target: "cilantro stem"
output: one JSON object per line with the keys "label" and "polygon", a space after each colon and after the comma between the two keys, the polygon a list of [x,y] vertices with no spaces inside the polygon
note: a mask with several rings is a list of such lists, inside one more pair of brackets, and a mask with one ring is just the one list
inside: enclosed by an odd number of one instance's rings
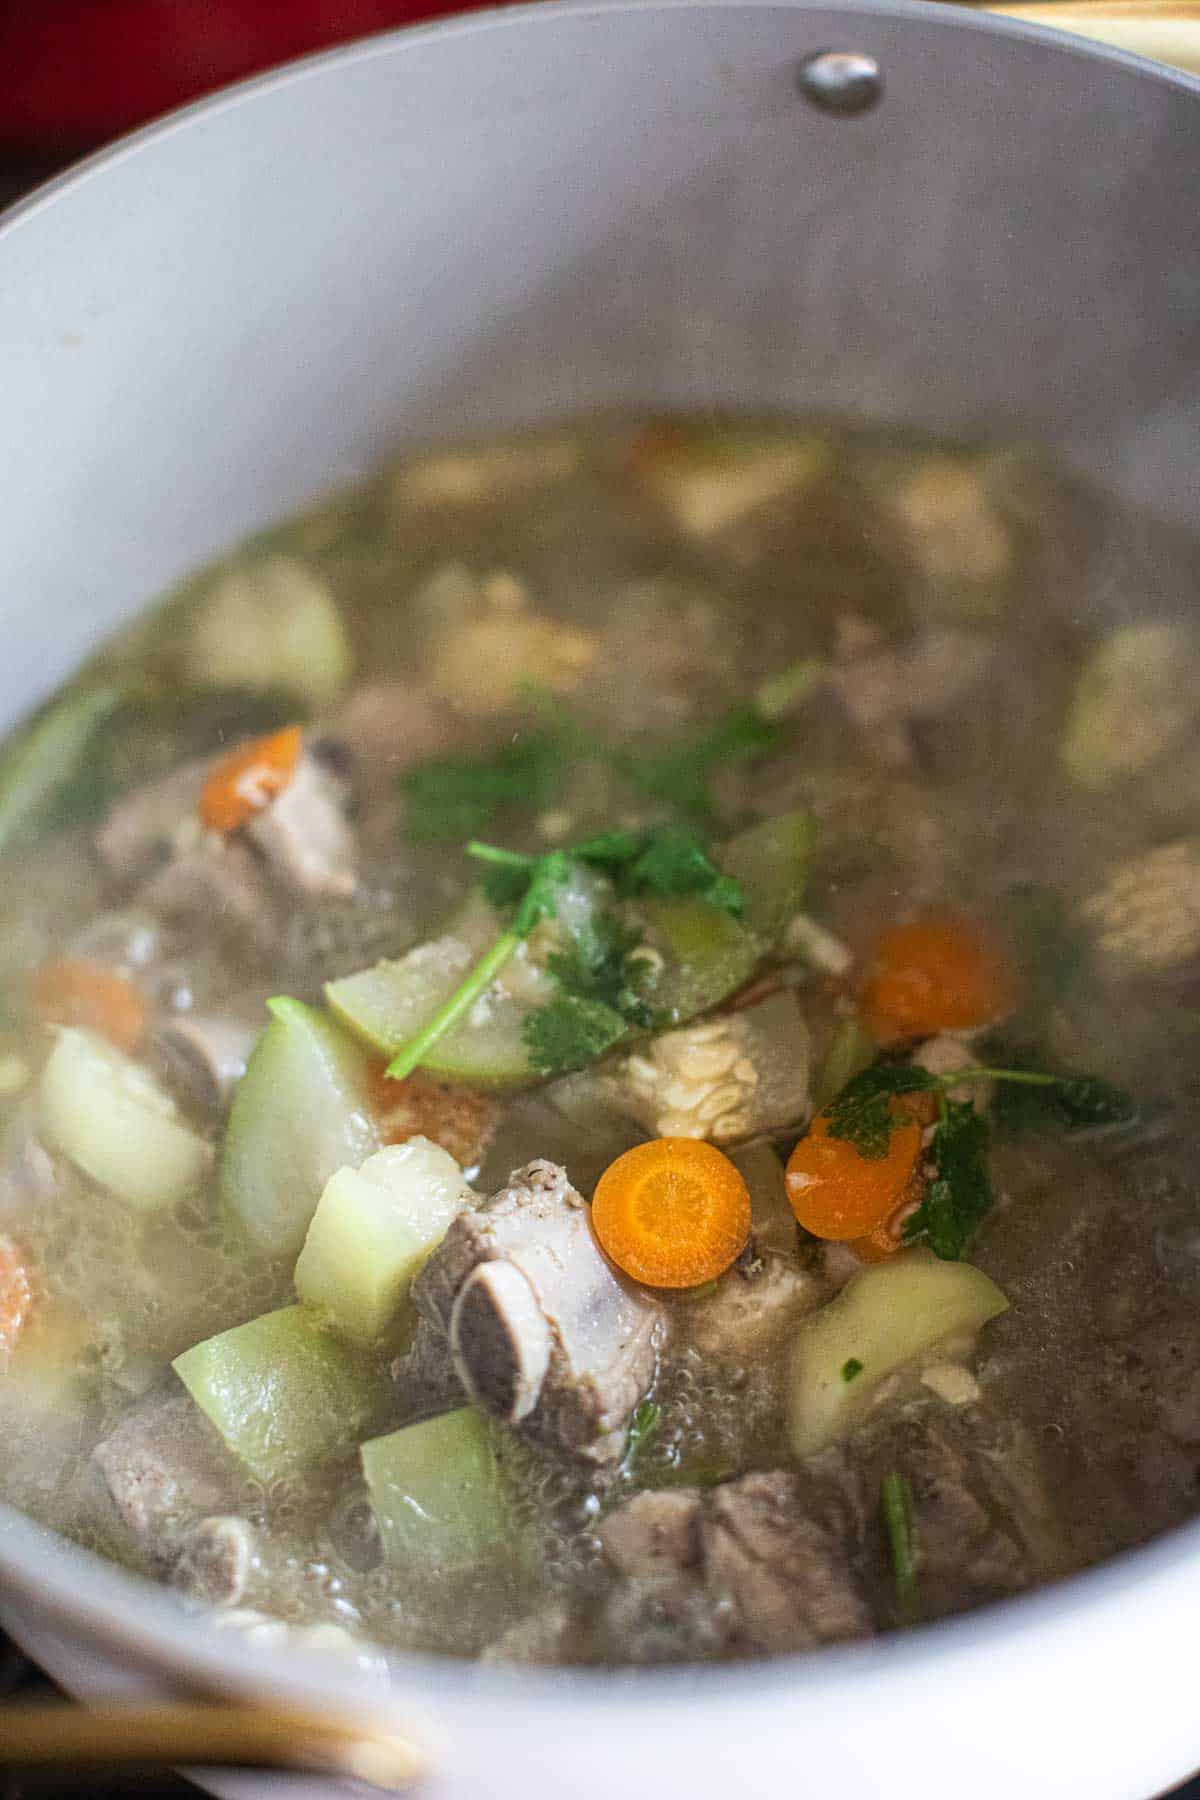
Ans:
{"label": "cilantro stem", "polygon": [[918,1556],[911,1484],[903,1474],[893,1471],[883,1477],[881,1485],[881,1505],[893,1569],[898,1615],[901,1623],[907,1626],[919,1623],[922,1613],[918,1576]]}
{"label": "cilantro stem", "polygon": [[471,840],[465,846],[465,853],[476,860],[502,866],[525,869],[532,867],[535,859],[528,855],[512,851],[477,840]]}
{"label": "cilantro stem", "polygon": [[410,1075],[420,1064],[439,1040],[453,1028],[492,982],[519,945],[521,938],[516,931],[508,931],[500,935],[470,971],[465,980],[419,1032],[407,1041],[387,1066],[386,1074],[390,1079],[401,1080]]}
{"label": "cilantro stem", "polygon": [[939,1085],[945,1088],[951,1088],[963,1081],[1005,1081],[1035,1086],[1049,1086],[1062,1085],[1071,1078],[1035,1072],[979,1067],[954,1071],[938,1078]]}
{"label": "cilantro stem", "polygon": [[765,720],[774,723],[811,692],[823,673],[824,665],[819,658],[802,658],[793,662],[761,684],[754,694],[754,709]]}

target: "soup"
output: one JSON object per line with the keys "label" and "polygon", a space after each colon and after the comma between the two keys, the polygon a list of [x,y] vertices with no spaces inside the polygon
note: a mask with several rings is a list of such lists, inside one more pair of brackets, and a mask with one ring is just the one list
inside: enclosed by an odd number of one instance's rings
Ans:
{"label": "soup", "polygon": [[0,775],[3,1171],[0,1187],[0,1493],[39,1519],[266,1639],[534,1662],[654,1663],[775,1654],[907,1627],[1060,1577],[1190,1516],[1200,1473],[1200,1216],[1193,1173],[1200,1048],[1200,730],[1194,713],[1196,545],[1070,481],[1024,450],[948,443],[817,420],[604,418],[410,456],[206,569],[110,646],[10,744]]}

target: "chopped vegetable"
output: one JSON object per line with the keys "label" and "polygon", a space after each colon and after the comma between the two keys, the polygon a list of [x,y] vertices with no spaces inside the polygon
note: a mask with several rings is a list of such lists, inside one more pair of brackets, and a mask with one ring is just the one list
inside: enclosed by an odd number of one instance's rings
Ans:
{"label": "chopped vegetable", "polygon": [[390,1382],[322,1326],[318,1315],[303,1306],[292,1306],[261,1316],[196,1345],[173,1362],[175,1372],[231,1450],[260,1481],[269,1482],[346,1454],[380,1421],[389,1397]]}
{"label": "chopped vegetable", "polygon": [[857,1357],[851,1357],[846,1360],[842,1367],[841,1374],[842,1380],[848,1383],[862,1373],[864,1365]]}
{"label": "chopped vegetable", "polygon": [[1081,670],[1059,749],[1065,772],[1082,787],[1099,788],[1148,766],[1167,752],[1194,721],[1194,708],[1191,697],[1200,663],[1193,633],[1186,623],[1160,620],[1142,620],[1119,628],[1093,650]]}
{"label": "chopped vegetable", "polygon": [[0,851],[38,825],[49,804],[73,776],[97,727],[122,703],[125,689],[113,685],[67,695],[41,714],[0,763]]}
{"label": "chopped vegetable", "polygon": [[174,1102],[149,1072],[93,1032],[68,1027],[61,1032],[42,1073],[39,1094],[40,1129],[48,1145],[62,1153],[85,1174],[137,1211],[152,1212],[172,1205],[200,1187],[212,1160],[208,1144],[180,1121]]}
{"label": "chopped vegetable", "polygon": [[328,704],[342,690],[352,670],[352,652],[336,602],[326,582],[298,558],[271,553],[229,571],[219,581],[197,612],[184,651],[184,666],[189,679],[207,685],[287,690],[317,708]]}
{"label": "chopped vegetable", "polygon": [[[471,975],[485,946],[494,943],[499,922],[493,910],[482,903],[461,915],[447,934],[418,946],[397,961],[383,961],[356,974],[328,983],[325,991],[331,1010],[360,1038],[383,1056],[394,1057],[434,1020]],[[530,1007],[498,982],[456,1027],[428,1045],[422,1058],[426,1074],[496,1089],[530,1082],[534,1073],[522,1032]],[[527,986],[548,1000],[554,990],[548,977],[528,965],[520,970]],[[497,973],[504,973],[504,958]]]}
{"label": "chopped vegetable", "polygon": [[868,1026],[882,1042],[991,1025],[1011,1010],[1015,999],[1014,976],[999,948],[976,922],[962,914],[940,911],[887,930],[875,944],[861,1006]]}
{"label": "chopped vegetable", "polygon": [[729,840],[720,851],[721,868],[739,884],[745,898],[740,915],[745,925],[767,945],[776,943],[802,904],[809,877],[816,838],[816,824],[810,812],[797,809],[762,820]]}
{"label": "chopped vegetable", "polygon": [[30,996],[35,1013],[46,1023],[81,1027],[93,1031],[129,1055],[136,1051],[144,1038],[147,1021],[147,1005],[134,985],[103,965],[83,958],[63,957],[42,964],[32,978]]}
{"label": "chopped vegetable", "polygon": [[5,1361],[16,1345],[24,1329],[33,1306],[34,1289],[29,1266],[25,1258],[11,1238],[0,1233],[0,1372],[4,1367]]}
{"label": "chopped vegetable", "polygon": [[630,449],[630,467],[639,483],[669,512],[679,529],[700,540],[712,538],[767,502],[802,493],[829,467],[829,448],[816,438],[710,422],[681,423],[673,421],[650,425],[638,435]]}
{"label": "chopped vegetable", "polygon": [[696,899],[646,897],[638,907],[665,959],[651,995],[655,1018],[658,1024],[681,1024],[715,1006],[750,980],[762,959],[765,950],[757,937],[735,918]]}
{"label": "chopped vegetable", "polygon": [[363,1444],[361,1452],[363,1470],[388,1563],[434,1577],[483,1562],[513,1547],[513,1523],[510,1501],[496,1456],[486,1415],[472,1407],[465,1407]]}
{"label": "chopped vegetable", "polygon": [[881,1485],[881,1507],[893,1572],[898,1617],[901,1624],[910,1626],[919,1622],[922,1612],[918,1574],[919,1562],[911,1485],[905,1476],[893,1471],[884,1476]]}
{"label": "chopped vegetable", "polygon": [[888,1120],[886,1150],[882,1156],[866,1157],[851,1141],[831,1133],[829,1113],[818,1115],[793,1151],[786,1169],[786,1187],[791,1206],[800,1225],[821,1239],[855,1240],[873,1231],[895,1211],[917,1176],[922,1140],[922,1125],[901,1112],[899,1101],[891,1101],[896,1113]]}
{"label": "chopped vegetable", "polygon": [[534,680],[556,693],[571,693],[580,686],[595,660],[598,646],[592,634],[529,609],[527,589],[510,577],[499,577],[516,603],[463,618],[442,633],[431,662],[430,683],[442,699],[461,712],[478,717],[493,717],[506,711],[526,684]]}
{"label": "chopped vegetable", "polygon": [[[966,1263],[941,1261],[927,1248],[907,1251],[852,1278],[831,1303],[799,1322],[791,1358],[788,1387],[789,1436],[794,1454],[802,1458],[847,1434],[868,1409],[883,1380],[955,1332],[974,1331],[1006,1309],[1008,1302],[998,1287],[979,1270]],[[861,1363],[861,1372],[850,1382],[842,1374],[850,1359]]]}
{"label": "chopped vegetable", "polygon": [[732,1162],[711,1144],[688,1138],[660,1138],[627,1151],[605,1170],[595,1191],[591,1213],[594,1232],[603,1250],[622,1272],[649,1286],[674,1289],[694,1287],[715,1278],[731,1266],[744,1247],[751,1227],[751,1200],[746,1183]]}
{"label": "chopped vegetable", "polygon": [[560,738],[545,731],[515,737],[490,754],[436,759],[421,763],[401,774],[400,787],[406,798],[405,826],[409,836],[417,841],[445,841],[473,837],[488,826],[503,808],[518,804],[536,808],[546,807],[560,791],[567,771]]}
{"label": "chopped vegetable", "polygon": [[302,736],[299,726],[293,725],[242,745],[218,761],[206,779],[199,798],[200,819],[207,829],[227,834],[240,829],[287,787],[296,773],[302,750]]}
{"label": "chopped vegetable", "polygon": [[325,1183],[338,1169],[358,1166],[380,1146],[369,1108],[372,1065],[365,1051],[327,1015],[289,998],[270,1001],[272,1020],[257,1042],[235,1094],[221,1157],[220,1186],[223,1203],[261,1249],[276,1255],[300,1249]]}
{"label": "chopped vegetable", "polygon": [[880,1046],[856,1017],[839,1021],[827,1044],[814,1081],[813,1098],[819,1106],[826,1106],[858,1075],[875,1063]]}
{"label": "chopped vegetable", "polygon": [[411,1282],[455,1215],[475,1199],[452,1156],[422,1136],[376,1152],[358,1167],[339,1170],[325,1184],[294,1273],[298,1298],[320,1308],[338,1334],[366,1347],[383,1337],[402,1311]]}

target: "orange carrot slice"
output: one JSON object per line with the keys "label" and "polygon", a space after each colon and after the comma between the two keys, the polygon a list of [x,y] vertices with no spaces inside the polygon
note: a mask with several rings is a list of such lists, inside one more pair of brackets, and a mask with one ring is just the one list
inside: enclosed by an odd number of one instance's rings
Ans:
{"label": "orange carrot slice", "polygon": [[94,1031],[129,1055],[137,1050],[144,1036],[147,1018],[146,1002],[132,983],[102,965],[83,958],[62,957],[44,963],[33,975],[30,989],[32,1005],[44,1023],[81,1027]]}
{"label": "orange carrot slice", "polygon": [[883,1042],[980,1027],[1002,1018],[1014,1004],[1014,980],[1011,967],[996,943],[978,922],[956,912],[931,913],[885,931],[875,945],[862,995],[862,1011],[866,1025]]}
{"label": "orange carrot slice", "polygon": [[229,834],[243,826],[289,785],[300,759],[302,746],[301,727],[293,725],[242,745],[217,762],[205,782],[199,801],[200,818],[207,829]]}
{"label": "orange carrot slice", "polygon": [[734,1164],[711,1144],[697,1139],[670,1137],[635,1146],[608,1167],[596,1187],[591,1212],[593,1231],[610,1261],[632,1278],[651,1287],[678,1289],[695,1287],[714,1279],[730,1267],[747,1243],[752,1218],[749,1188]]}
{"label": "orange carrot slice", "polygon": [[793,1151],[786,1169],[785,1184],[791,1208],[802,1228],[826,1240],[857,1240],[871,1235],[895,1213],[917,1171],[921,1151],[922,1127],[900,1106],[893,1107],[896,1122],[885,1157],[873,1160],[864,1158],[850,1141],[828,1136],[826,1115],[819,1114]]}

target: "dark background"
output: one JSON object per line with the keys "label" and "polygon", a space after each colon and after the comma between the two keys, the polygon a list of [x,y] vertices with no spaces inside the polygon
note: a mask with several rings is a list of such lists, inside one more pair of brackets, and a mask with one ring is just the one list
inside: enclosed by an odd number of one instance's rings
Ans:
{"label": "dark background", "polygon": [[[0,0],[0,209],[104,141],[205,92],[289,58],[394,25],[469,7],[471,0]],[[95,1800],[198,1800],[197,1790],[178,1776],[140,1774],[116,1781],[88,1775],[60,1779],[7,1777],[0,1771],[0,1800],[55,1800],[64,1795]],[[0,1634],[0,1732],[5,1701],[53,1698],[53,1689]],[[1200,1777],[1176,1791],[1176,1800],[1200,1800]]]}

